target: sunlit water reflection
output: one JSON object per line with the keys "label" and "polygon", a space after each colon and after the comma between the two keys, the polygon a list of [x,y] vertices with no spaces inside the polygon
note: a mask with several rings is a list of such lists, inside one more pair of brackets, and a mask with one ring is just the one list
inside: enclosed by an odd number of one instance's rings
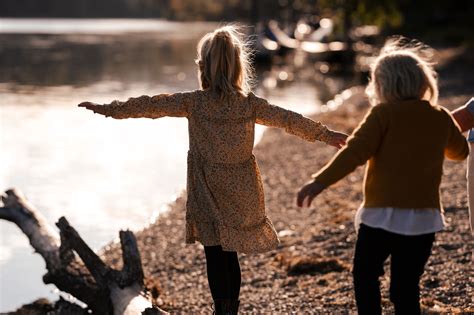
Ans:
{"label": "sunlit water reflection", "polygon": [[[79,102],[87,100],[101,103],[144,94],[150,95],[198,88],[194,62],[196,40],[205,32],[216,25],[203,23],[173,23],[161,21],[112,20],[96,21],[97,30],[104,35],[96,35],[88,22],[74,20],[59,20],[46,23],[36,20],[0,20],[0,33],[19,33],[0,35],[0,120],[0,190],[16,186],[35,204],[52,224],[63,214],[95,250],[117,237],[120,229],[140,229],[184,189],[186,172],[187,126],[185,119],[164,118],[159,120],[141,119],[119,120],[107,119],[76,107]],[[0,311],[11,310],[38,297],[57,298],[42,282],[41,277],[45,271],[42,259],[33,253],[26,238],[12,223],[0,222]],[[313,111],[318,101],[317,89],[308,82],[300,82],[281,89],[270,91],[259,90],[274,103],[303,112]],[[264,129],[260,126],[257,130],[257,142]]]}

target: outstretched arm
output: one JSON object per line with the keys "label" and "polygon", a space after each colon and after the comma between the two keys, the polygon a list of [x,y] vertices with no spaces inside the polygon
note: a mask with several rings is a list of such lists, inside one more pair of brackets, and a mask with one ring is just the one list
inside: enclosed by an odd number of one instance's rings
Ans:
{"label": "outstretched arm", "polygon": [[193,103],[193,92],[184,92],[186,93],[165,94],[161,94],[151,97],[146,95],[135,98],[129,98],[126,102],[114,101],[111,103],[102,105],[89,102],[84,102],[78,105],[99,114],[117,119],[134,118],[158,118],[166,116],[181,117],[186,117],[189,115],[190,109]]}
{"label": "outstretched arm", "polygon": [[339,148],[345,144],[346,134],[335,132],[329,129],[324,125],[319,122],[316,122],[295,112],[270,104],[265,100],[252,94],[248,96],[254,101],[256,117],[256,123],[273,127],[284,128],[289,133],[298,136],[305,140],[313,142],[317,140],[321,141]]}
{"label": "outstretched arm", "polygon": [[304,200],[307,200],[306,206],[309,206],[314,198],[326,188],[343,178],[353,171],[359,166],[365,164],[377,151],[382,141],[385,130],[386,122],[385,115],[382,114],[383,108],[380,106],[374,106],[362,122],[348,139],[347,146],[337,153],[335,157],[320,171],[313,176],[314,180],[302,187],[297,196],[297,205],[301,207]]}

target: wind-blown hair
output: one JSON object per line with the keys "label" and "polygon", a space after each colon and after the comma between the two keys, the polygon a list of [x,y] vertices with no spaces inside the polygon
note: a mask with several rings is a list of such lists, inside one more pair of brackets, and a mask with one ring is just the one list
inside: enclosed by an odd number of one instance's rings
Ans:
{"label": "wind-blown hair", "polygon": [[438,91],[437,74],[433,67],[434,65],[433,58],[434,52],[432,48],[416,40],[412,40],[404,37],[393,37],[386,42],[380,54],[371,66],[370,79],[366,92],[372,105],[383,103],[389,103],[411,99],[427,100],[434,106],[438,100]]}
{"label": "wind-blown hair", "polygon": [[244,35],[237,26],[229,25],[217,29],[203,36],[199,42],[197,49],[197,57],[196,62],[199,67],[199,80],[202,89],[209,89],[218,93],[222,97],[232,94],[238,93],[246,96],[251,91],[251,87],[253,83],[253,69],[251,65],[249,43],[244,39]]}

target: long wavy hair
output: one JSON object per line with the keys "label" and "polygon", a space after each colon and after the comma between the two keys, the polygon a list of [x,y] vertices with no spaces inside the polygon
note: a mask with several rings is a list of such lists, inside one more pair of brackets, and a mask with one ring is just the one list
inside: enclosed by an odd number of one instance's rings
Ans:
{"label": "long wavy hair", "polygon": [[203,36],[199,42],[197,49],[197,57],[196,62],[199,68],[199,80],[202,89],[209,89],[216,92],[222,97],[237,93],[246,96],[251,90],[254,78],[254,72],[251,63],[251,52],[249,45],[239,27],[232,25],[228,25],[219,28]]}
{"label": "long wavy hair", "polygon": [[370,79],[366,92],[373,106],[382,103],[391,103],[411,99],[427,100],[433,105],[437,103],[439,91],[438,92],[437,74],[433,67],[434,65],[434,50],[430,47],[418,41],[399,36],[390,38],[385,44],[380,54],[371,66]]}

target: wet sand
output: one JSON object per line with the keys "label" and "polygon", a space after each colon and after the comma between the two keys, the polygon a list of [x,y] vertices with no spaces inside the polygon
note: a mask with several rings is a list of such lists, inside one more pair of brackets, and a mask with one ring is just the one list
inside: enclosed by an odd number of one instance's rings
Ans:
{"label": "wet sand", "polygon": [[[294,312],[355,313],[355,304],[350,270],[356,236],[353,227],[353,216],[362,199],[362,180],[364,167],[361,167],[318,197],[309,210],[295,207],[295,194],[301,185],[333,156],[336,150],[321,143],[308,143],[277,129],[268,129],[254,151],[262,173],[266,195],[267,211],[281,237],[281,244],[277,250],[257,255],[239,255],[242,271],[241,312]],[[172,312],[181,313],[211,313],[212,300],[208,289],[202,245],[184,245],[185,197],[180,197],[156,222],[136,233],[147,278],[160,306]],[[474,247],[469,229],[466,193],[466,163],[456,163],[447,161],[445,167],[442,189],[442,196],[449,225],[445,231],[438,233],[432,254],[421,282],[423,308],[428,312],[474,312],[472,281],[474,275],[471,266]],[[361,87],[354,87],[350,98],[335,111],[319,114],[313,117],[334,128],[351,132],[369,109]],[[451,109],[461,105],[471,97],[469,82],[465,81],[467,70],[463,71],[458,61],[444,65],[441,72],[441,104]],[[104,248],[102,255],[111,263],[118,266],[121,258],[117,243]],[[382,280],[382,294],[385,311],[392,310],[388,295],[388,269]]]}

